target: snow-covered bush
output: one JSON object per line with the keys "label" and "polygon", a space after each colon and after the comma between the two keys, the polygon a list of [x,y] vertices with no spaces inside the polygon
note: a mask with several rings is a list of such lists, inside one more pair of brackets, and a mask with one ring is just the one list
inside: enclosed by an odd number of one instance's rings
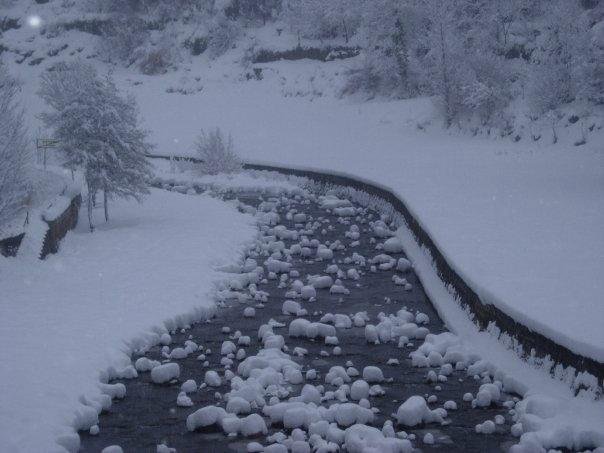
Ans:
{"label": "snow-covered bush", "polygon": [[[347,79],[341,91],[341,95],[348,95],[363,92],[373,96],[377,95],[381,91],[383,91],[384,81],[383,75],[376,67],[375,63],[381,60],[373,54],[365,54],[361,62],[357,67],[349,69],[347,73]],[[394,72],[388,72],[387,75],[390,79]]]}
{"label": "snow-covered bush", "polygon": [[357,93],[366,93],[371,97],[379,95],[383,95],[391,97],[406,97],[408,94],[407,90],[403,88],[403,81],[397,69],[396,59],[389,52],[373,51],[374,52],[365,53],[359,65],[347,71],[347,78],[340,94],[347,95]]}
{"label": "snow-covered bush", "polygon": [[229,50],[235,43],[241,32],[241,28],[238,22],[227,18],[222,12],[215,17],[209,30],[208,43],[208,50],[211,57],[215,58],[220,56]]}
{"label": "snow-covered bush", "polygon": [[599,20],[591,28],[590,44],[589,48],[590,54],[582,73],[584,82],[581,87],[581,94],[586,98],[591,100],[597,104],[604,104],[604,11],[601,10]]}
{"label": "snow-covered bush", "polygon": [[101,57],[110,62],[120,62],[129,65],[134,62],[137,49],[142,47],[149,42],[150,36],[143,20],[135,16],[118,16],[116,14],[105,28],[105,33],[98,42],[98,50]]}
{"label": "snow-covered bush", "polygon": [[16,99],[19,89],[17,82],[10,76],[4,67],[0,63],[0,234],[3,226],[14,218],[26,205],[30,190],[30,176],[31,154],[24,124],[23,114]]}
{"label": "snow-covered bush", "polygon": [[366,91],[371,94],[380,94],[397,97],[410,97],[418,92],[417,72],[415,68],[417,61],[416,55],[418,51],[417,26],[416,22],[420,23],[417,12],[403,3],[392,0],[376,0],[371,4],[361,2],[354,7],[358,10],[363,11],[361,24],[357,27],[359,37],[364,44],[365,55],[361,66],[348,72],[348,79],[344,92]]}
{"label": "snow-covered bush", "polygon": [[138,64],[140,70],[143,74],[150,75],[155,75],[167,72],[172,60],[171,55],[170,48],[163,46],[156,48],[146,49]]}
{"label": "snow-covered bush", "polygon": [[289,0],[283,6],[283,16],[293,32],[303,37],[314,39],[327,39],[341,37],[348,41],[354,35],[360,24],[363,12],[362,5],[367,3],[362,0],[331,0],[327,2],[320,0]]}
{"label": "snow-covered bush", "polygon": [[468,74],[469,79],[465,84],[462,80],[463,98],[463,103],[467,110],[465,115],[470,117],[474,116],[484,125],[491,125],[495,116],[503,111],[509,103],[512,97],[510,90],[510,72],[505,63],[499,56],[487,55],[475,55],[468,61],[470,70]]}
{"label": "snow-covered bush", "polygon": [[568,2],[561,0],[555,0],[547,25],[538,38],[538,45],[533,53],[529,75],[529,83],[527,95],[533,111],[539,114],[555,109],[576,99],[580,93],[582,85],[589,84],[582,79],[592,77],[586,71],[592,57],[593,43],[590,33],[590,20],[582,13],[579,2]]}
{"label": "snow-covered bush", "polygon": [[241,18],[251,21],[261,20],[264,25],[270,20],[277,16],[281,9],[282,5],[282,0],[233,0],[224,9],[225,14],[229,17],[234,19]]}
{"label": "snow-covered bush", "polygon": [[527,88],[527,96],[530,108],[536,114],[541,115],[551,110],[555,109],[564,103],[569,102],[569,96],[570,92],[568,84],[568,79],[564,75],[565,71],[559,71],[551,66],[547,65],[534,65],[531,70],[529,81]]}
{"label": "snow-covered bush", "polygon": [[233,140],[231,136],[225,137],[221,130],[218,128],[206,134],[203,130],[196,143],[196,148],[197,156],[202,162],[199,167],[202,174],[207,174],[214,175],[220,173],[233,173],[239,171],[242,166],[242,162],[234,150]]}
{"label": "snow-covered bush", "polygon": [[193,36],[184,41],[184,47],[190,51],[191,55],[196,56],[203,54],[207,50],[208,46],[208,39],[206,35],[202,36]]}
{"label": "snow-covered bush", "polygon": [[42,75],[40,95],[52,109],[40,115],[47,127],[53,129],[55,138],[59,140],[69,168],[81,170],[85,179],[88,195],[88,214],[91,231],[93,229],[92,212],[93,201],[99,190],[103,192],[106,221],[108,218],[108,199],[114,196],[139,200],[148,192],[147,181],[150,176],[150,167],[145,156],[152,147],[146,140],[147,132],[139,128],[137,107],[133,97],[122,97],[111,77],[101,77],[92,65],[77,60],[70,63],[59,63],[49,72]]}

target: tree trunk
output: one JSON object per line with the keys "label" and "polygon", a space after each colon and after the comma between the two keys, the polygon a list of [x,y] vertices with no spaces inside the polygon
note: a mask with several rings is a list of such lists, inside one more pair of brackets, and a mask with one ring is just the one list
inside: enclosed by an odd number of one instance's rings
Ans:
{"label": "tree trunk", "polygon": [[408,97],[410,93],[408,81],[408,58],[407,45],[404,26],[398,18],[395,24],[396,30],[392,38],[394,45],[395,55],[397,63],[399,75],[401,82],[401,86],[404,96]]}
{"label": "tree trunk", "polygon": [[343,28],[345,39],[346,44],[350,43],[349,42],[349,38],[347,25],[345,19],[342,19]]}
{"label": "tree trunk", "polygon": [[441,22],[440,27],[441,48],[442,52],[441,64],[443,85],[443,94],[445,109],[445,123],[447,128],[451,127],[452,119],[450,92],[449,79],[448,80],[447,70],[446,47],[445,43],[444,30]]}
{"label": "tree trunk", "polygon": [[87,208],[88,219],[89,223],[90,232],[94,232],[93,217],[93,201],[94,195],[89,185],[88,187]]}
{"label": "tree trunk", "polygon": [[105,219],[106,223],[109,219],[108,208],[108,202],[107,189],[104,189],[103,194],[104,211]]}

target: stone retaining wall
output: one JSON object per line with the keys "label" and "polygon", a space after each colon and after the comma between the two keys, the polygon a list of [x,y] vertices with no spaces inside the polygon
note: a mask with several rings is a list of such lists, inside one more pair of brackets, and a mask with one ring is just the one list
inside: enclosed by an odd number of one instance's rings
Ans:
{"label": "stone retaining wall", "polygon": [[60,216],[53,220],[45,220],[48,224],[49,227],[45,237],[40,257],[40,259],[44,259],[49,254],[57,253],[61,239],[64,238],[68,231],[76,227],[78,221],[79,209],[81,205],[81,195],[77,194],[71,201],[68,207]]}

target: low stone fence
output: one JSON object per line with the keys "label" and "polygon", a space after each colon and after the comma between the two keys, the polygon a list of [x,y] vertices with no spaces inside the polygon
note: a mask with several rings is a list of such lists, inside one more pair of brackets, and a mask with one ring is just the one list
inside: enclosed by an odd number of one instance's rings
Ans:
{"label": "low stone fence", "polygon": [[44,241],[40,255],[40,259],[44,259],[47,255],[56,253],[59,249],[60,241],[64,238],[68,231],[76,227],[78,221],[79,209],[81,205],[81,194],[78,194],[72,198],[71,201],[67,207],[61,214],[56,217],[52,216],[50,217],[44,216],[44,219],[48,225],[48,229]]}
{"label": "low stone fence", "polygon": [[[78,193],[68,195],[62,195],[55,199],[53,205],[42,214],[42,220],[49,226],[43,239],[42,245],[39,256],[40,259],[44,259],[48,254],[55,254],[58,250],[61,239],[64,238],[68,231],[72,229],[77,225],[78,219],[79,209],[81,205],[81,195]],[[0,241],[0,255],[7,257],[12,257],[17,256],[20,247],[27,232],[23,232],[17,235],[5,238]]]}

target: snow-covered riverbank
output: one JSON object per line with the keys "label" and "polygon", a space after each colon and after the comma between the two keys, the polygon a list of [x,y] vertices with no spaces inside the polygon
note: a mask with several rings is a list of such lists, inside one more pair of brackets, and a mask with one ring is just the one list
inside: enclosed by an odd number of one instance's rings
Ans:
{"label": "snow-covered riverbank", "polygon": [[112,210],[110,224],[100,224],[94,234],[89,234],[85,218],[62,242],[60,253],[37,262],[0,258],[0,317],[2,324],[0,331],[2,373],[0,379],[0,450],[15,452],[52,451],[58,437],[74,433],[70,427],[77,411],[83,409],[81,395],[92,402],[100,397],[99,373],[112,365],[117,371],[129,364],[129,341],[165,328],[164,320],[174,327],[191,322],[213,305],[211,296],[212,284],[221,275],[214,270],[215,266],[230,263],[237,259],[244,243],[253,237],[255,230],[249,217],[238,213],[232,206],[206,196],[191,196],[153,190],[145,203],[116,202]]}

